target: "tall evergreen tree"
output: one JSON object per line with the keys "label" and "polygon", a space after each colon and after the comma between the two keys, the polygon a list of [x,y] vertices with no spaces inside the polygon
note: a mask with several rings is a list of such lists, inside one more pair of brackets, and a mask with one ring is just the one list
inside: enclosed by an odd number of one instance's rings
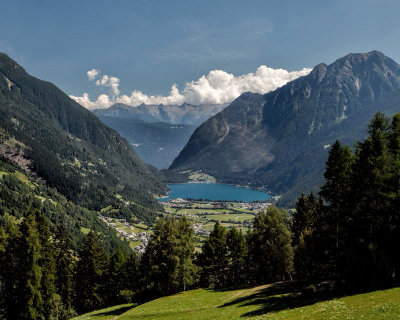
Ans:
{"label": "tall evergreen tree", "polygon": [[194,237],[194,233],[192,225],[185,216],[184,216],[179,219],[178,224],[179,257],[178,274],[179,287],[185,291],[187,287],[189,287],[195,283],[197,276],[197,269],[193,261],[195,250]]}
{"label": "tall evergreen tree", "polygon": [[337,139],[331,148],[326,165],[324,176],[325,180],[325,184],[321,188],[320,195],[325,202],[323,218],[320,222],[324,224],[324,228],[323,232],[326,241],[324,251],[331,255],[328,259],[328,263],[332,265],[332,277],[336,278],[340,278],[343,272],[344,264],[343,266],[344,253],[344,244],[347,239],[348,233],[347,226],[351,223],[350,204],[349,200],[352,196],[351,190],[352,174],[352,163],[353,159],[351,151],[348,146],[343,146]]}
{"label": "tall evergreen tree", "polygon": [[7,259],[11,259],[8,266],[8,275],[11,277],[7,279],[7,295],[6,299],[7,311],[7,319],[41,319],[43,316],[41,312],[43,307],[43,302],[40,290],[42,274],[42,270],[39,265],[40,253],[41,249],[39,235],[37,230],[37,226],[34,214],[30,213],[24,217],[20,227],[20,233],[16,235],[10,240],[10,244],[7,249]]}
{"label": "tall evergreen tree", "polygon": [[98,237],[94,232],[91,232],[86,236],[79,252],[79,259],[76,271],[76,305],[79,312],[86,312],[100,308],[106,305],[105,282],[105,277],[108,265],[108,257]]}
{"label": "tall evergreen tree", "polygon": [[[294,267],[297,279],[306,279],[315,276],[315,267],[312,263],[312,254],[311,249],[312,235],[317,225],[317,221],[321,220],[319,216],[321,212],[321,202],[312,192],[307,196],[302,193],[296,204],[295,211],[293,215],[292,226],[292,240],[294,251]],[[318,254],[324,254],[323,252]]]}
{"label": "tall evergreen tree", "polygon": [[45,319],[55,319],[60,317],[58,313],[62,308],[59,297],[56,294],[56,290],[55,281],[56,273],[55,256],[54,258],[55,250],[52,240],[52,234],[49,229],[46,219],[40,211],[36,209],[35,214],[37,229],[39,235],[40,247],[38,264],[42,270],[42,274],[40,288],[41,294],[43,301],[43,306],[42,313]]}
{"label": "tall evergreen tree", "polygon": [[239,231],[235,228],[231,228],[228,232],[226,237],[227,257],[227,277],[226,286],[240,286],[244,284],[246,280],[245,278],[246,276],[245,266],[246,262],[246,244],[245,239],[241,231]]}
{"label": "tall evergreen tree", "polygon": [[224,286],[226,274],[225,275],[227,253],[226,240],[226,229],[217,221],[214,226],[214,228],[211,232],[208,238],[205,242],[202,248],[202,252],[199,257],[199,264],[202,268],[201,275],[201,281],[202,285],[207,286],[212,286],[219,287]]}
{"label": "tall evergreen tree", "polygon": [[[358,261],[350,261],[346,269],[351,273],[345,277],[356,283],[355,286],[375,286],[383,281],[386,277],[390,276],[384,269],[386,268],[384,260],[388,258],[385,252],[381,250],[380,242],[387,230],[383,227],[385,222],[390,214],[390,171],[389,136],[389,119],[381,113],[377,113],[371,121],[369,125],[369,137],[357,145],[356,152],[356,158],[353,166],[352,185],[353,203],[352,208],[352,239],[354,242],[351,246],[355,252],[351,255]],[[356,268],[357,264],[362,265],[362,268]]]}
{"label": "tall evergreen tree", "polygon": [[108,304],[111,305],[119,304],[124,302],[123,292],[126,288],[126,281],[125,277],[126,265],[128,257],[128,252],[123,246],[119,246],[114,252],[110,259],[109,268],[107,275],[107,287],[106,291],[108,298]]}
{"label": "tall evergreen tree", "polygon": [[6,256],[8,244],[8,235],[3,227],[3,226],[0,225],[0,318],[5,317],[5,296],[7,293],[5,289],[5,283],[7,275],[7,271],[6,267],[7,263],[5,259],[6,259]]}
{"label": "tall evergreen tree", "polygon": [[57,292],[60,296],[65,307],[64,314],[61,318],[66,319],[70,318],[74,315],[73,304],[73,259],[70,247],[71,246],[67,231],[63,224],[57,227],[55,235],[55,240],[56,270],[56,278],[55,283]]}
{"label": "tall evergreen tree", "polygon": [[142,259],[141,268],[142,273],[146,278],[153,295],[165,295],[178,291],[178,285],[179,243],[177,233],[177,225],[175,219],[171,217],[159,218],[156,223],[154,229],[154,233],[151,238]]}
{"label": "tall evergreen tree", "polygon": [[291,234],[288,227],[288,220],[287,213],[274,207],[269,207],[266,214],[263,212],[258,213],[254,220],[254,227],[249,239],[249,260],[254,267],[254,279],[256,283],[265,283],[290,278],[293,268],[293,250],[291,244]]}

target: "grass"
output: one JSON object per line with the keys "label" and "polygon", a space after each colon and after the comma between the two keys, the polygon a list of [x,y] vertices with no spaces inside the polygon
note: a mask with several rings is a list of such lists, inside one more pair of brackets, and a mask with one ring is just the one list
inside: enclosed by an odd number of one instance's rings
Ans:
{"label": "grass", "polygon": [[301,294],[297,287],[288,283],[277,283],[275,284],[262,286],[249,289],[226,291],[199,289],[157,299],[136,307],[132,305],[123,305],[93,312],[76,318],[76,320],[97,320],[166,319],[174,320],[183,319],[238,319],[242,318],[255,319],[283,319],[287,320],[308,319],[318,320],[335,319],[400,319],[400,288],[389,289],[339,298],[334,298],[321,294]]}
{"label": "grass", "polygon": [[80,228],[80,229],[82,233],[86,235],[87,234],[89,234],[91,230],[87,228],[83,227]]}

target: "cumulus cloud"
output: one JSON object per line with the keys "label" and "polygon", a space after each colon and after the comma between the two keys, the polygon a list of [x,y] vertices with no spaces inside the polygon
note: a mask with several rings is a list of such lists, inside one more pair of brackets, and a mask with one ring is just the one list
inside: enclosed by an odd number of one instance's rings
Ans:
{"label": "cumulus cloud", "polygon": [[100,74],[100,70],[94,69],[87,71],[87,74],[88,78],[90,81],[94,81],[95,78]]}
{"label": "cumulus cloud", "polygon": [[248,91],[262,94],[273,90],[301,76],[307,75],[312,69],[307,68],[297,71],[290,72],[283,69],[274,69],[263,65],[257,68],[256,72],[235,76],[222,70],[213,70],[198,79],[186,83],[183,89],[179,90],[176,84],[172,84],[169,94],[165,96],[161,95],[148,95],[138,90],[132,91],[130,95],[119,95],[119,79],[115,77],[111,77],[104,75],[95,82],[97,86],[109,87],[113,95],[112,99],[103,93],[96,101],[91,101],[87,92],[81,97],[70,97],[85,107],[90,109],[97,108],[106,108],[117,102],[126,104],[134,107],[143,103],[148,104],[181,104],[185,102],[196,105],[205,104],[217,104],[228,103],[234,100],[241,94]]}
{"label": "cumulus cloud", "polygon": [[88,109],[104,109],[110,107],[113,103],[109,96],[105,94],[101,94],[97,99],[98,100],[91,101],[88,93],[84,93],[81,97],[70,95],[70,98],[74,100],[80,104],[84,107]]}
{"label": "cumulus cloud", "polygon": [[101,79],[100,79],[95,82],[96,86],[107,87],[109,87],[111,92],[114,96],[118,96],[120,92],[118,86],[119,88],[119,85],[120,79],[111,76],[111,77],[107,75],[103,75]]}

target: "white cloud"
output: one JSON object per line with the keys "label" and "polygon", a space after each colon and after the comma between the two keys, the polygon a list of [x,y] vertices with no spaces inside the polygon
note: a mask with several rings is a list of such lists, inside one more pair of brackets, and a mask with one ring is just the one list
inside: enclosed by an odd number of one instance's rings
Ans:
{"label": "white cloud", "polygon": [[91,101],[88,94],[84,93],[81,97],[70,95],[70,98],[74,100],[80,104],[84,107],[88,109],[104,109],[110,107],[113,103],[113,102],[109,97],[109,96],[105,94],[101,94],[95,101]]}
{"label": "white cloud", "polygon": [[100,74],[100,70],[94,69],[87,71],[87,75],[89,80],[91,81],[95,81],[94,80],[97,76],[98,75]]}
{"label": "white cloud", "polygon": [[148,104],[181,104],[185,102],[196,105],[203,104],[217,104],[228,103],[234,100],[241,94],[248,91],[263,94],[273,90],[301,76],[307,75],[312,69],[307,68],[297,71],[289,72],[283,69],[275,69],[262,65],[253,73],[235,76],[222,70],[213,70],[196,80],[186,83],[184,88],[180,91],[175,83],[172,85],[169,95],[165,96],[159,95],[148,95],[139,90],[135,90],[129,95],[119,95],[119,78],[103,75],[101,79],[96,81],[97,86],[109,87],[114,97],[111,98],[104,94],[100,95],[96,101],[91,101],[88,94],[84,93],[82,97],[69,96],[88,109],[99,108],[106,108],[117,102],[123,103],[133,106],[137,106],[143,103]]}
{"label": "white cloud", "polygon": [[114,96],[118,96],[120,92],[118,86],[119,88],[119,83],[120,79],[111,76],[111,77],[107,75],[103,75],[101,79],[100,79],[95,82],[96,86],[107,87],[109,87],[111,91],[111,92]]}

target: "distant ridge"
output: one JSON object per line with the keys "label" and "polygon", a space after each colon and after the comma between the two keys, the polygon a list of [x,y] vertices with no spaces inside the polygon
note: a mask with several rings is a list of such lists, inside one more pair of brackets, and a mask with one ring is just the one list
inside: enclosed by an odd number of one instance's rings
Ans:
{"label": "distant ridge", "polygon": [[225,108],[229,104],[204,104],[196,106],[186,103],[181,104],[183,105],[165,105],[161,104],[157,105],[150,105],[142,104],[136,107],[129,106],[121,103],[117,103],[106,109],[96,109],[92,111],[98,116],[109,117],[118,117],[138,119],[147,122],[164,122],[174,124],[199,125],[210,117],[214,115]]}

